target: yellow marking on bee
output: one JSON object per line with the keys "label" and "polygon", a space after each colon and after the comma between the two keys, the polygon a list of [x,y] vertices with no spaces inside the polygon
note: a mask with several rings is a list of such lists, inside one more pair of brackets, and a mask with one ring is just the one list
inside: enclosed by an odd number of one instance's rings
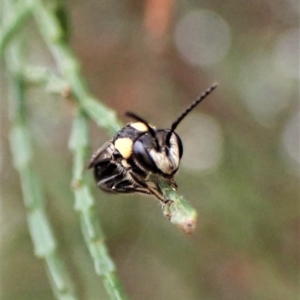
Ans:
{"label": "yellow marking on bee", "polygon": [[132,148],[133,142],[130,138],[118,138],[114,143],[116,149],[119,151],[123,158],[127,159],[128,158],[129,158],[132,152]]}
{"label": "yellow marking on bee", "polygon": [[124,159],[121,161],[122,166],[126,168],[130,168],[131,167],[129,163]]}
{"label": "yellow marking on bee", "polygon": [[137,123],[131,123],[130,126],[141,132],[145,132],[149,130],[148,129],[146,125],[144,123],[140,122],[135,122]]}

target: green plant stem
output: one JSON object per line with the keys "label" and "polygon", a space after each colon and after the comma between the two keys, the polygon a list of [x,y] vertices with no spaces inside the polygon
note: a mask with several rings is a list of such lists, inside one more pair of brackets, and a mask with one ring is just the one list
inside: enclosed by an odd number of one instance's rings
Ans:
{"label": "green plant stem", "polygon": [[82,230],[91,255],[94,261],[96,273],[104,278],[104,284],[107,291],[112,299],[128,299],[115,273],[115,266],[112,259],[110,257],[106,246],[104,242],[105,239],[95,210],[95,202],[87,182],[83,175],[83,171],[87,161],[87,156],[89,148],[88,133],[88,127],[86,117],[79,109],[73,123],[72,131],[69,143],[69,147],[73,154],[73,180],[72,182],[75,199],[75,208],[78,212],[80,216]]}
{"label": "green plant stem", "polygon": [[11,40],[24,24],[30,15],[32,11],[32,3],[29,1],[25,3],[22,3],[22,1],[18,1],[14,7],[14,14],[10,14],[10,18],[4,17],[4,15],[2,11],[3,16],[3,20],[2,25],[0,29],[0,59],[1,59],[4,53],[6,47],[9,43]]}
{"label": "green plant stem", "polygon": [[163,212],[165,216],[169,219],[171,223],[175,224],[187,234],[191,234],[194,230],[196,226],[197,218],[197,213],[195,209],[191,206],[187,200],[185,200],[183,196],[181,196],[171,188],[164,180],[160,180],[159,184],[164,193],[166,198],[172,201],[170,205],[163,206]]}
{"label": "green plant stem", "polygon": [[39,0],[24,0],[24,2],[34,2],[34,16],[40,30],[46,42],[56,61],[58,67],[62,74],[62,76],[68,83],[75,101],[77,101],[79,105],[98,125],[106,130],[110,135],[118,131],[121,126],[116,116],[115,112],[103,104],[99,103],[91,94],[83,77],[80,66],[73,53],[67,43],[65,29],[61,26],[62,22],[56,13],[56,7],[52,5],[50,6]]}
{"label": "green plant stem", "polygon": [[[67,43],[62,20],[60,18],[63,14],[57,14],[57,7],[38,0],[25,0],[17,2],[19,6],[24,9],[10,24],[4,32],[0,44],[0,52],[17,31],[32,9],[36,20],[44,38],[56,61],[61,73],[61,78],[52,75],[44,70],[31,70],[22,66],[21,48],[12,43],[11,48],[19,51],[13,58],[10,52],[7,56],[7,65],[9,70],[12,95],[11,100],[12,112],[12,128],[10,138],[14,162],[16,168],[20,174],[30,232],[35,248],[35,254],[45,260],[54,292],[58,299],[77,299],[74,290],[73,286],[64,264],[58,253],[55,239],[44,208],[42,191],[32,165],[32,155],[29,130],[27,126],[25,105],[24,104],[25,85],[29,83],[36,83],[47,86],[53,82],[55,87],[54,91],[58,92],[68,88],[79,107],[78,113],[74,121],[70,143],[70,147],[74,155],[74,164],[73,183],[75,199],[75,208],[79,213],[84,237],[94,262],[96,272],[103,277],[104,284],[111,298],[120,300],[127,298],[117,277],[114,264],[108,253],[94,206],[94,200],[86,181],[81,174],[85,166],[88,143],[88,133],[86,117],[83,112],[111,135],[115,134],[122,127],[113,110],[98,102],[91,94],[83,78],[78,62]],[[166,195],[174,203],[163,207],[164,214],[169,218],[171,222],[181,227],[185,232],[190,233],[194,228],[196,217],[196,212],[183,198],[173,191],[163,180],[160,184]]]}
{"label": "green plant stem", "polygon": [[39,67],[26,67],[23,74],[24,79],[26,83],[32,85],[36,85],[44,87],[46,90],[48,92],[61,95],[65,93],[67,94],[69,91],[69,86],[67,82],[65,81],[60,77],[50,72],[45,68]]}
{"label": "green plant stem", "polygon": [[43,193],[39,183],[39,179],[33,167],[33,155],[31,143],[31,138],[27,122],[25,102],[25,91],[26,89],[21,70],[23,61],[22,54],[23,49],[19,46],[19,39],[9,46],[6,57],[7,66],[9,71],[10,93],[10,107],[12,127],[10,134],[10,142],[14,165],[20,176],[30,235],[34,245],[35,256],[44,259],[52,286],[53,291],[57,298],[63,300],[74,300],[78,299],[75,292],[74,286],[62,259],[58,252],[57,245],[52,229],[45,210]]}

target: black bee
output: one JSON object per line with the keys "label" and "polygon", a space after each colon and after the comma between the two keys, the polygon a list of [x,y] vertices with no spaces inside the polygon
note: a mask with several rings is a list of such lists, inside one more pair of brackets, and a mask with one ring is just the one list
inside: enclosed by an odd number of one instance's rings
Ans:
{"label": "black bee", "polygon": [[138,122],[128,124],[119,131],[111,140],[107,142],[93,154],[89,163],[88,168],[94,168],[94,176],[99,188],[107,192],[118,193],[132,193],[136,192],[156,196],[163,203],[170,201],[164,197],[163,193],[159,187],[157,179],[160,176],[166,179],[173,189],[177,188],[174,176],[178,170],[183,151],[182,141],[175,131],[178,125],[187,115],[192,110],[218,86],[215,84],[205,92],[184,111],[172,125],[170,129],[157,129],[140,117],[133,113],[127,111],[126,115]]}

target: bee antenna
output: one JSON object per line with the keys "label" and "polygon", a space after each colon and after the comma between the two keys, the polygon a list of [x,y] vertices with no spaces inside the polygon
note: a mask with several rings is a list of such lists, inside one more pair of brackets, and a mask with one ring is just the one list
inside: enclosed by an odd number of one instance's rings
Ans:
{"label": "bee antenna", "polygon": [[203,100],[214,90],[215,90],[218,84],[216,83],[215,83],[208,89],[203,93],[200,96],[200,97],[193,102],[178,118],[172,125],[171,128],[171,132],[173,132],[177,127],[182,120]]}
{"label": "bee antenna", "polygon": [[134,113],[130,112],[126,112],[125,115],[131,118],[144,124],[147,128],[150,134],[154,137],[155,137],[155,132],[152,127],[151,127],[147,121],[142,118],[138,116]]}
{"label": "bee antenna", "polygon": [[203,93],[201,94],[199,98],[194,101],[177,119],[173,124],[172,123],[171,129],[167,136],[167,140],[169,143],[169,139],[171,138],[172,131],[173,133],[177,127],[182,120],[203,100],[214,90],[215,90],[218,84],[216,83],[215,83],[208,89]]}

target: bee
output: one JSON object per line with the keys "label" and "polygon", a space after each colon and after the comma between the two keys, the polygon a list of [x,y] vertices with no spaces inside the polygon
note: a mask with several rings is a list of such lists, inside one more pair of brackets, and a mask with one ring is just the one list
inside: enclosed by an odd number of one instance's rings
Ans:
{"label": "bee", "polygon": [[218,86],[214,84],[202,94],[173,122],[170,129],[157,129],[142,118],[131,112],[127,112],[126,115],[136,121],[128,124],[117,132],[113,138],[105,143],[93,154],[87,168],[93,168],[95,180],[99,188],[105,192],[116,193],[140,193],[149,195],[153,195],[166,205],[170,200],[165,197],[158,184],[158,178],[163,177],[173,189],[177,190],[177,185],[175,181],[174,176],[178,170],[183,152],[183,145],[181,140],[175,130],[182,120],[204,99]]}

